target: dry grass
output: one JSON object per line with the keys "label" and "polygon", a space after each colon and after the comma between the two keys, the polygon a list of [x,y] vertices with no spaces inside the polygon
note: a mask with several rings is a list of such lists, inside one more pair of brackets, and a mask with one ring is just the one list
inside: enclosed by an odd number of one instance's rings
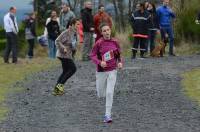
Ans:
{"label": "dry grass", "polygon": [[[5,105],[4,102],[6,99],[7,94],[9,94],[13,92],[18,92],[16,91],[20,90],[24,88],[12,88],[12,85],[18,81],[22,81],[26,76],[32,73],[38,72],[39,71],[48,69],[57,65],[58,61],[45,58],[35,58],[31,60],[31,61],[27,59],[19,59],[19,64],[6,64],[2,62],[4,61],[0,61],[0,90],[0,120],[1,120],[5,119],[6,115],[9,110]],[[0,60],[3,60],[1,57]]]}
{"label": "dry grass", "polygon": [[132,52],[131,50],[132,46],[132,43],[130,41],[128,36],[130,36],[130,33],[129,32],[125,32],[123,33],[117,33],[115,37],[117,38],[120,44],[121,49],[122,51],[122,55],[125,57],[130,57]]}
{"label": "dry grass", "polygon": [[180,55],[189,55],[196,54],[200,53],[200,44],[196,43],[198,42],[191,43],[193,42],[188,43],[184,42],[180,42],[182,43],[177,47],[175,49],[176,53]]}
{"label": "dry grass", "polygon": [[185,94],[193,100],[197,102],[198,102],[199,106],[200,104],[200,69],[195,69],[189,72],[184,73],[182,76],[183,78],[182,83],[184,90]]}

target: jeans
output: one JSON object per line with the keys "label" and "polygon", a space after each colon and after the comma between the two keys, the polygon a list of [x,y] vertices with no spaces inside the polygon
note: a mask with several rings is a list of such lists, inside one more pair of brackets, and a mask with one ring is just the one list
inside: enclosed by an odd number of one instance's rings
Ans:
{"label": "jeans", "polygon": [[166,36],[166,33],[168,35],[169,39],[169,54],[172,55],[173,54],[174,40],[174,36],[172,27],[162,27],[161,30],[161,34],[162,40],[164,40]]}
{"label": "jeans", "polygon": [[56,49],[55,40],[49,39],[48,40],[49,54],[49,58],[55,59],[56,57],[56,52],[57,50]]}
{"label": "jeans", "polygon": [[34,54],[33,52],[35,40],[33,39],[29,39],[27,40],[29,45],[28,50],[28,57],[31,58],[35,55]]}

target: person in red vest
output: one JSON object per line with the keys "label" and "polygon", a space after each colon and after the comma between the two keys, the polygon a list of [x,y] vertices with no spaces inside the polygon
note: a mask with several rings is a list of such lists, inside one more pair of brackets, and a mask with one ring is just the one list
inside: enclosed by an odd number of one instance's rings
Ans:
{"label": "person in red vest", "polygon": [[[149,12],[145,10],[145,6],[144,3],[139,3],[139,7],[137,8],[140,8],[136,11],[132,13],[131,18],[131,25],[133,30],[133,34],[134,40],[132,51],[133,55],[132,53],[132,59],[135,59],[136,57],[137,50],[140,50],[140,56],[141,58],[145,58],[144,54],[146,51],[146,45],[148,38],[148,31],[150,23],[150,18],[151,16]],[[140,49],[139,47],[140,45]]]}
{"label": "person in red vest", "polygon": [[104,23],[108,24],[111,29],[112,27],[112,20],[110,16],[106,13],[104,9],[104,5],[101,5],[98,7],[99,11],[98,12],[94,17],[95,32],[96,36],[97,35],[95,39],[95,42],[100,38],[102,37],[101,30],[100,32],[99,26],[103,23]]}

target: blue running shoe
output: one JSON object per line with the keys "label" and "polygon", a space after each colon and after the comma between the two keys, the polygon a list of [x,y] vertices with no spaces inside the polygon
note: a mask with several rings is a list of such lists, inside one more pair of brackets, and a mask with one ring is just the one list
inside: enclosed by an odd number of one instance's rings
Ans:
{"label": "blue running shoe", "polygon": [[105,115],[104,120],[103,122],[106,123],[112,123],[112,119],[111,116],[109,116]]}

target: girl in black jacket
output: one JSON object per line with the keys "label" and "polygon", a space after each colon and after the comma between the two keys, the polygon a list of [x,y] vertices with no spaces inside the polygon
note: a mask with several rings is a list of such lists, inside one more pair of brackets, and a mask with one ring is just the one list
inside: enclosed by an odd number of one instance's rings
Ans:
{"label": "girl in black jacket", "polygon": [[34,54],[33,51],[35,43],[36,34],[35,27],[35,13],[31,13],[33,14],[30,14],[29,18],[25,20],[25,37],[28,42],[29,46],[28,47],[28,58],[31,58],[29,59],[33,58]]}
{"label": "girl in black jacket", "polygon": [[148,6],[147,10],[150,14],[151,16],[150,20],[149,35],[149,42],[148,42],[146,47],[146,51],[148,51],[148,44],[150,44],[150,52],[152,52],[155,47],[155,43],[156,33],[158,32],[159,28],[159,23],[157,15],[156,10],[155,4],[151,3],[149,3]]}
{"label": "girl in black jacket", "polygon": [[[57,50],[55,45],[55,41],[59,35],[60,33],[58,20],[57,22],[57,16],[52,16],[46,26],[48,34],[48,39],[49,53],[49,57],[53,59],[56,58],[56,52]],[[54,12],[55,14],[55,11],[52,11],[52,13]]]}

